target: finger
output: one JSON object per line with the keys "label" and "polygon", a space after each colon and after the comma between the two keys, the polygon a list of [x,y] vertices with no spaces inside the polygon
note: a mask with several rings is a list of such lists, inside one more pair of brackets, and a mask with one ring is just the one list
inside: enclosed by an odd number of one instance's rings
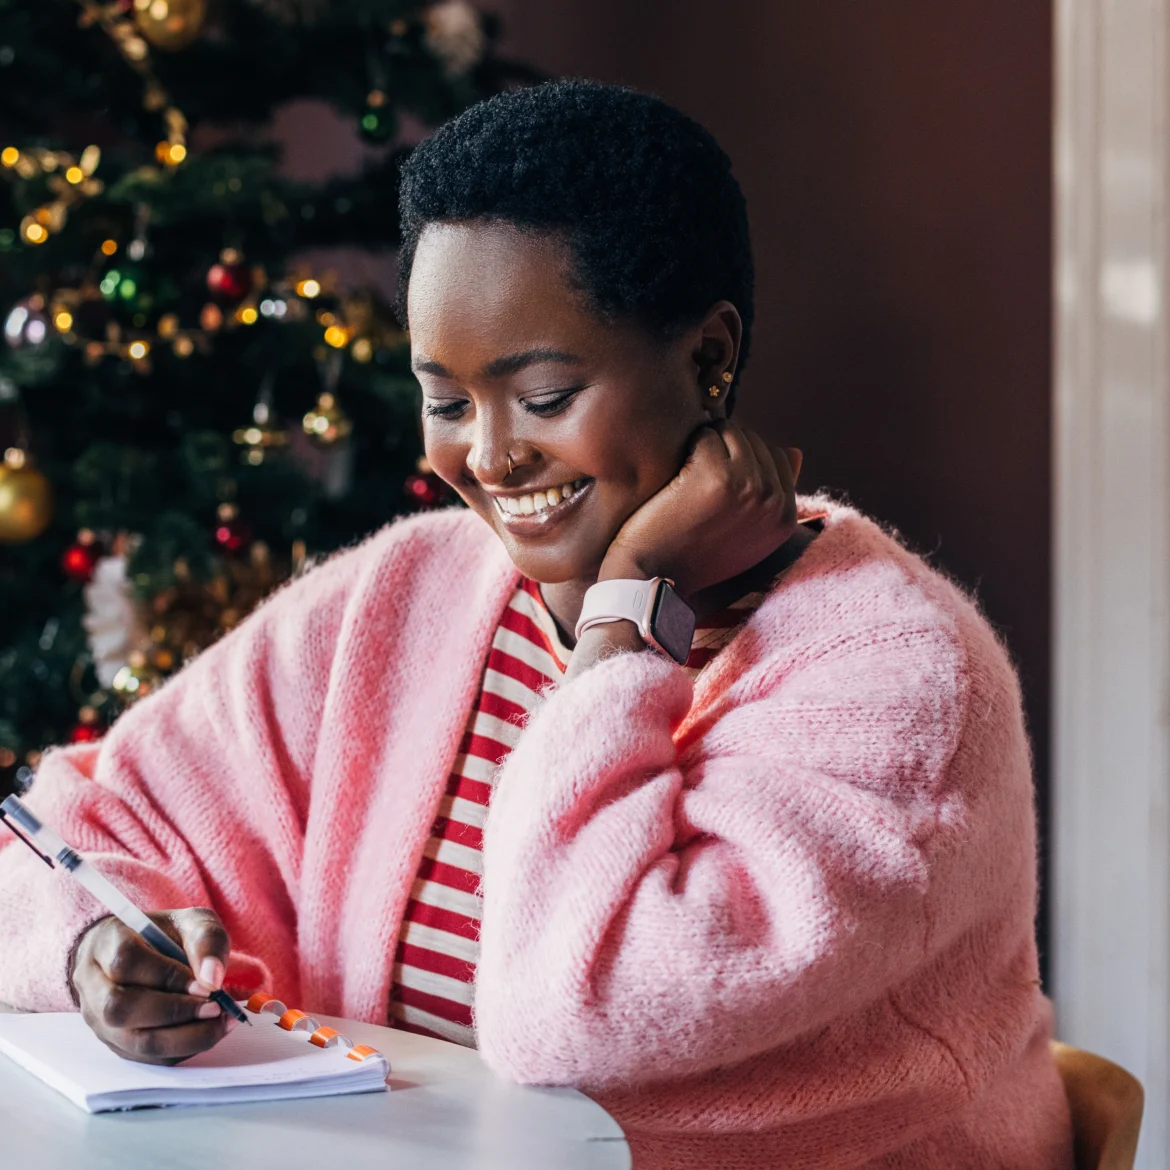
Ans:
{"label": "finger", "polygon": [[216,1020],[223,1014],[219,1004],[204,998],[170,993],[142,987],[113,984],[107,982],[104,989],[90,1004],[91,1013],[109,1030],[133,1030],[174,1026],[204,1020]]}
{"label": "finger", "polygon": [[204,908],[189,908],[171,912],[170,919],[179,934],[179,940],[185,951],[198,980],[213,991],[222,988],[230,951],[230,940],[227,932],[215,911]]}
{"label": "finger", "polygon": [[222,1015],[217,1019],[157,1028],[131,1029],[114,1033],[105,1042],[125,1058],[148,1063],[173,1064],[214,1047],[232,1028],[236,1021]]}
{"label": "finger", "polygon": [[[785,495],[795,496],[795,486],[796,472],[799,468],[802,456],[797,448],[772,448],[772,455]],[[795,469],[790,454],[795,455]]]}
{"label": "finger", "polygon": [[803,462],[803,454],[801,450],[797,448],[785,448],[789,463],[791,467],[793,484],[798,481],[800,472]]}
{"label": "finger", "polygon": [[795,526],[799,521],[799,512],[795,484],[795,479],[802,460],[801,452],[797,449],[775,448],[773,455],[784,493],[784,513],[786,521]]}
{"label": "finger", "polygon": [[766,497],[780,496],[785,492],[779,471],[772,453],[762,438],[753,431],[745,430],[745,437],[750,445],[760,471]]}
{"label": "finger", "polygon": [[178,962],[160,954],[148,945],[140,936],[120,922],[113,921],[93,940],[92,957],[102,974],[111,984],[152,988],[172,993],[187,993],[198,990],[193,986],[192,971]]}
{"label": "finger", "polygon": [[723,462],[729,460],[730,454],[722,436],[722,431],[725,424],[721,422],[714,424],[705,424],[697,429],[691,437],[688,463],[707,460]]}
{"label": "finger", "polygon": [[721,429],[721,436],[730,456],[730,462],[736,473],[736,481],[757,496],[764,493],[764,474],[754,450],[745,433],[741,428],[729,424]]}

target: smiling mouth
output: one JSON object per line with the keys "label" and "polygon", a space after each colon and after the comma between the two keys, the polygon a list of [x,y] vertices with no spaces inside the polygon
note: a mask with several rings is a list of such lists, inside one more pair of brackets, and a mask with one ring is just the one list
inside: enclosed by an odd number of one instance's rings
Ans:
{"label": "smiling mouth", "polygon": [[539,531],[558,520],[576,506],[593,482],[591,479],[580,479],[560,486],[519,496],[493,496],[493,502],[498,513],[510,530],[523,531]]}

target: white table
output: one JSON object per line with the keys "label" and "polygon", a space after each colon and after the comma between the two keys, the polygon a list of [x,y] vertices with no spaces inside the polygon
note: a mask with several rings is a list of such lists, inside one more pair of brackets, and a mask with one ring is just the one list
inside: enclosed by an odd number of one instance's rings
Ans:
{"label": "white table", "polygon": [[630,1155],[619,1126],[596,1103],[574,1090],[525,1088],[492,1075],[474,1050],[392,1029],[319,1016],[357,1041],[377,1046],[392,1062],[391,1091],[323,1099],[158,1109],[89,1115],[0,1055],[0,1166],[7,1170],[233,1170],[237,1167],[284,1170],[348,1170],[367,1166],[403,1170],[630,1170]]}

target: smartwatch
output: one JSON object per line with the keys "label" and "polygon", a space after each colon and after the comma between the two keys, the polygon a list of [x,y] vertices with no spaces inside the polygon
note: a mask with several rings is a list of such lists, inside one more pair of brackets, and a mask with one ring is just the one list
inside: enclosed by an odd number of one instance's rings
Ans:
{"label": "smartwatch", "polygon": [[590,627],[626,620],[633,622],[646,642],[681,665],[688,660],[695,627],[695,614],[667,578],[656,577],[649,580],[614,579],[596,583],[587,590],[575,632],[577,640]]}

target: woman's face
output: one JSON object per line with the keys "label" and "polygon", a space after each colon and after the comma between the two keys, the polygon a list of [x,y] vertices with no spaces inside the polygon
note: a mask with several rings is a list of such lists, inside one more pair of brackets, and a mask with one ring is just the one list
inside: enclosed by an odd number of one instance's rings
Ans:
{"label": "woman's face", "polygon": [[413,367],[422,386],[425,450],[433,469],[495,530],[522,574],[546,584],[593,579],[614,536],[628,517],[678,472],[694,429],[722,413],[721,401],[708,398],[705,386],[734,364],[738,319],[731,309],[733,337],[719,340],[723,327],[698,326],[677,340],[664,341],[639,326],[601,321],[572,283],[569,248],[556,236],[521,231],[506,224],[476,223],[429,225],[418,242],[408,294]]}

